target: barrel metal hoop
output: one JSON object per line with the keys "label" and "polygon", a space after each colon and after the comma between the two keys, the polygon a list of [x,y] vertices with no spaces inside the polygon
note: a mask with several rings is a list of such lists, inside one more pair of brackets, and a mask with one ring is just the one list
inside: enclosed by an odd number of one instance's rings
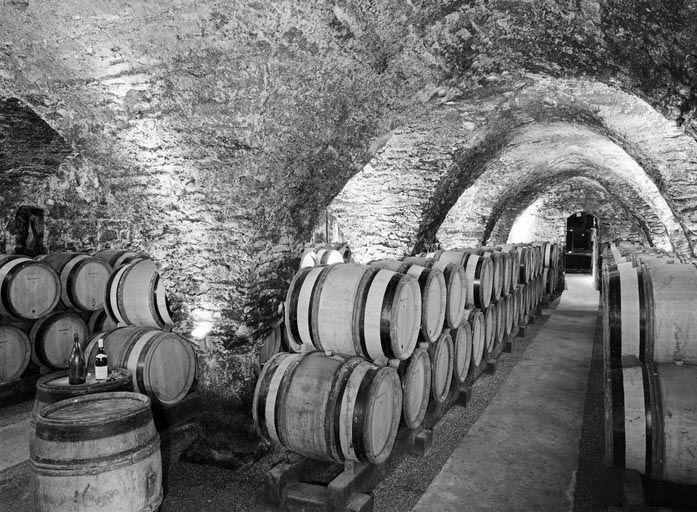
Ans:
{"label": "barrel metal hoop", "polygon": [[649,385],[649,398],[651,406],[647,411],[647,418],[650,413],[652,426],[651,467],[647,467],[647,472],[650,468],[650,475],[655,479],[663,479],[665,464],[665,443],[664,420],[664,414],[662,406],[662,397],[660,380],[655,364],[651,363],[646,365],[647,371],[647,381]]}
{"label": "barrel metal hoop", "polygon": [[642,361],[647,362],[652,362],[653,354],[651,354],[651,359],[646,359],[645,355],[646,347],[646,319],[647,315],[646,304],[646,298],[644,284],[644,270],[641,268],[636,268],[639,308],[639,356]]}
{"label": "barrel metal hoop", "polygon": [[640,354],[645,362],[653,362],[654,354],[655,332],[653,285],[650,268],[642,265],[644,302],[645,317],[644,340],[644,351]]}
{"label": "barrel metal hoop", "polygon": [[626,456],[625,443],[626,443],[624,419],[625,418],[624,407],[624,391],[623,372],[621,368],[610,370],[611,374],[612,412],[613,457],[614,465],[624,467]]}
{"label": "barrel metal hoop", "polygon": [[146,386],[145,379],[145,369],[147,365],[151,360],[152,356],[148,357],[151,353],[151,348],[156,344],[162,342],[166,334],[162,333],[151,337],[141,349],[136,367],[135,375],[138,389],[147,393],[151,398],[155,399],[153,396],[153,391],[150,386]]}
{"label": "barrel metal hoop", "polygon": [[609,330],[610,360],[611,368],[615,369],[621,368],[622,350],[621,294],[621,284],[620,286],[621,275],[618,271],[614,271],[609,274],[608,291],[608,316]]}
{"label": "barrel metal hoop", "polygon": [[308,357],[312,357],[312,353],[307,356],[298,356],[287,366],[286,370],[282,376],[278,386],[278,392],[276,396],[274,421],[276,434],[280,444],[285,446],[285,441],[283,433],[279,426],[286,424],[285,419],[286,407],[284,407],[287,401],[287,397],[294,374],[297,370],[301,362]]}
{"label": "barrel metal hoop", "polygon": [[259,378],[255,392],[254,399],[256,403],[253,409],[257,432],[260,436],[268,439],[270,438],[266,424],[266,402],[272,378],[278,367],[280,362],[287,357],[291,357],[287,354],[280,354],[271,358],[265,365]]}
{"label": "barrel metal hoop", "polygon": [[382,299],[380,319],[380,341],[383,352],[388,359],[397,359],[392,342],[392,314],[394,306],[395,298],[397,291],[401,290],[403,282],[406,278],[400,274],[395,274],[390,279],[387,285]]}
{"label": "barrel metal hoop", "polygon": [[372,383],[381,370],[381,368],[371,368],[365,374],[357,392],[353,414],[352,425],[352,443],[354,452],[358,461],[366,461],[365,433],[366,429],[365,422],[367,413],[366,406],[369,401],[369,394],[372,388]]}
{"label": "barrel metal hoop", "polygon": [[49,423],[42,422],[41,415],[37,420],[36,437],[43,440],[55,442],[74,442],[101,439],[128,432],[146,426],[153,421],[151,409],[148,407],[122,417],[116,418],[104,423],[98,424],[77,425],[73,423],[51,421],[49,418]]}
{"label": "barrel metal hoop", "polygon": [[353,342],[355,353],[367,358],[369,357],[369,352],[366,344],[365,335],[365,316],[367,300],[374,280],[381,270],[379,267],[370,267],[363,275],[358,285],[356,295],[354,301],[352,315],[352,324]]}
{"label": "barrel metal hoop", "polygon": [[290,335],[290,341],[297,345],[303,344],[300,335],[298,325],[297,312],[299,297],[299,293],[296,293],[302,286],[307,276],[314,267],[304,267],[297,272],[292,281],[287,294],[286,303],[286,321],[287,331]]}
{"label": "barrel metal hoop", "polygon": [[321,296],[322,298],[323,286],[331,272],[335,268],[334,264],[323,268],[320,272],[315,281],[310,296],[309,303],[308,319],[310,339],[312,345],[322,352],[324,350],[319,331],[319,319],[321,315],[319,313]]}
{"label": "barrel metal hoop", "polygon": [[340,365],[334,373],[333,377],[332,386],[329,393],[325,411],[325,418],[329,421],[325,421],[324,429],[325,431],[325,441],[330,453],[330,457],[340,462],[345,461],[345,455],[341,447],[340,437],[341,415],[341,408],[346,388],[353,371],[363,360],[358,357],[349,359]]}
{"label": "barrel metal hoop", "polygon": [[[138,446],[125,451],[110,455],[87,459],[68,459],[60,460],[43,458],[32,455],[31,460],[32,467],[36,473],[42,476],[57,476],[61,477],[98,474],[134,465],[136,463],[146,459],[160,450],[160,437],[158,433],[144,446]],[[106,467],[104,463],[110,463]]]}

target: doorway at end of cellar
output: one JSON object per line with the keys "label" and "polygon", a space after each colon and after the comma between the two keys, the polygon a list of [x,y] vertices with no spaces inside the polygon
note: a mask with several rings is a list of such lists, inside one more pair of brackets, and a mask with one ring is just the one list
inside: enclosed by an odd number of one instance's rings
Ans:
{"label": "doorway at end of cellar", "polygon": [[596,217],[586,212],[577,212],[567,218],[566,227],[566,247],[565,252],[566,268],[566,272],[575,273],[593,273],[597,259],[597,245],[596,241],[598,226],[598,222]]}

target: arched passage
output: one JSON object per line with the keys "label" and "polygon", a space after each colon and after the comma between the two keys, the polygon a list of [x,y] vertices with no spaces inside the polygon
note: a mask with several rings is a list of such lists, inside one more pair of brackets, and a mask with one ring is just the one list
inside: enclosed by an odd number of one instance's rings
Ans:
{"label": "arched passage", "polygon": [[[587,142],[600,142],[604,153],[623,156],[625,164],[615,171],[618,183],[630,183],[670,231],[671,241],[679,252],[691,253],[693,213],[686,197],[697,191],[697,182],[689,172],[697,161],[697,144],[642,100],[603,84],[586,80],[559,80],[536,77],[518,92],[510,91],[506,96],[452,104],[432,112],[430,116],[395,132],[369,164],[349,181],[328,208],[338,220],[344,234],[359,260],[398,255],[416,250],[435,239],[439,227],[458,200],[493,165],[504,165],[514,144],[535,133],[535,126],[546,127],[551,137],[551,127],[566,124],[578,133],[585,133]],[[576,148],[557,152],[557,158],[547,162],[556,173],[569,173],[576,169],[595,166],[596,174],[604,174],[609,168],[601,162],[606,155],[590,146],[576,144]],[[489,213],[477,218],[478,224],[487,225]],[[547,154],[547,146],[538,143],[537,154]],[[516,182],[525,173],[514,174]],[[528,137],[529,148],[535,141]],[[561,149],[566,142],[558,141]]]}
{"label": "arched passage", "polygon": [[[625,203],[596,180],[583,177],[571,177],[557,184],[537,183],[533,190],[527,189],[522,194],[511,199],[501,213],[491,231],[487,244],[506,243],[513,230],[514,223],[525,214],[529,217],[535,217],[540,220],[530,222],[531,231],[528,235],[529,240],[555,239],[564,244],[564,227],[565,217],[575,211],[586,210],[598,218],[602,226],[599,235],[600,241],[607,241],[617,238],[622,238],[642,241],[668,249],[670,244],[663,225],[657,217],[646,216],[642,217],[635,216]],[[536,228],[544,223],[549,225],[544,229]]]}

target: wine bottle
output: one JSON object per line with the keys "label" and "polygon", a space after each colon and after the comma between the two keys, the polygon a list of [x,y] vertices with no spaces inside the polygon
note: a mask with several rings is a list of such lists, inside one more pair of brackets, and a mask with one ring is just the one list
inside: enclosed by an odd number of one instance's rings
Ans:
{"label": "wine bottle", "polygon": [[86,364],[84,355],[77,332],[74,336],[74,343],[69,360],[69,384],[73,385],[84,384],[86,381]]}
{"label": "wine bottle", "polygon": [[107,380],[108,376],[108,359],[104,351],[103,339],[100,338],[98,341],[98,352],[95,358],[95,379],[102,381]]}

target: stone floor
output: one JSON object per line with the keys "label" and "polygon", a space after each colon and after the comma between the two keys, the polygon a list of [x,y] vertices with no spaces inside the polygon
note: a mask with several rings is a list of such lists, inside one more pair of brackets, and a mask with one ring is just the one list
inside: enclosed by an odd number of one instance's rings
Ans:
{"label": "stone floor", "polygon": [[465,437],[416,505],[413,511],[555,511],[572,510],[573,504],[588,373],[591,360],[598,303],[598,295],[587,276],[568,276],[568,289],[563,295],[558,307],[511,373],[495,397]]}

